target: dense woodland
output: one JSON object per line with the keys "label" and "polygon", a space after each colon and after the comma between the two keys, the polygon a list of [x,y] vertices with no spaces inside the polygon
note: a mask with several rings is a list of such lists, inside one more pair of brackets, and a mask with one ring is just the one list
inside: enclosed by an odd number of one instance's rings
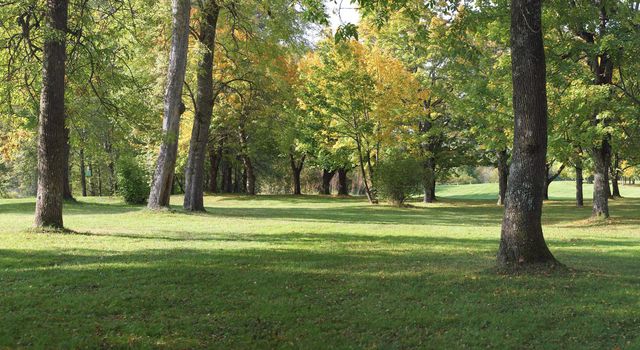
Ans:
{"label": "dense woodland", "polygon": [[506,205],[498,261],[517,264],[555,261],[542,238],[541,209],[550,183],[559,178],[576,180],[576,206],[583,206],[582,186],[593,186],[593,219],[609,218],[609,201],[621,196],[620,182],[636,182],[640,137],[640,2],[628,0],[540,0],[380,1],[358,0],[362,22],[342,25],[335,33],[328,26],[326,4],[316,0],[187,0],[0,0],[0,154],[0,193],[5,196],[37,196],[36,226],[63,228],[64,201],[86,196],[123,196],[130,203],[146,203],[151,210],[169,207],[171,194],[184,194],[184,210],[203,211],[204,193],[364,195],[372,205],[384,200],[399,205],[416,196],[429,203],[437,200],[436,183],[473,180],[475,168],[495,167],[500,188],[498,205]]}

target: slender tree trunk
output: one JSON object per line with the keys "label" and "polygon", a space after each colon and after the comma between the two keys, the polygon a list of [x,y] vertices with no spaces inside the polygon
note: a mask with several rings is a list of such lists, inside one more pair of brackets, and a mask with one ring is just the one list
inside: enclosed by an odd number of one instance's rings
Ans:
{"label": "slender tree trunk", "polygon": [[594,181],[592,217],[595,218],[608,218],[609,214],[608,201],[609,197],[608,190],[609,187],[607,179],[607,170],[609,146],[608,140],[602,140],[601,146],[593,149],[592,152],[592,157],[594,164],[594,172],[593,170]]}
{"label": "slender tree trunk", "polygon": [[43,53],[42,84],[40,107],[40,115],[38,129],[38,174],[37,197],[35,213],[35,226],[42,227],[63,228],[63,201],[65,162],[65,82],[66,39],[68,10],[68,0],[47,0],[45,18],[46,31],[50,31],[45,37]]}
{"label": "slender tree trunk", "polygon": [[615,198],[620,198],[622,197],[620,191],[619,185],[620,173],[619,167],[620,165],[619,157],[616,153],[613,157],[613,160],[611,170],[612,196]]}
{"label": "slender tree trunk", "polygon": [[543,234],[541,221],[545,164],[547,145],[547,118],[546,69],[541,18],[542,0],[511,0],[511,45],[512,59],[513,101],[515,121],[513,154],[509,174],[505,211],[502,225],[500,245],[497,258],[499,264],[505,266],[519,266],[540,263],[556,262],[547,246]]}
{"label": "slender tree trunk", "polygon": [[370,187],[367,179],[367,175],[365,167],[365,162],[362,153],[362,144],[360,139],[355,139],[356,143],[359,163],[362,179],[364,187],[365,193],[370,204],[377,204],[378,201],[372,188],[372,186]]}
{"label": "slender tree trunk", "polygon": [[544,200],[548,200],[549,198],[549,187],[552,182],[561,174],[564,169],[566,165],[564,164],[563,163],[555,174],[550,174],[552,164],[546,162],[545,167],[545,177],[544,196]]}
{"label": "slender tree trunk", "polygon": [[307,155],[302,156],[299,162],[296,162],[293,153],[289,153],[290,161],[290,165],[292,170],[293,180],[293,195],[301,195],[301,172],[303,168],[306,156]]}
{"label": "slender tree trunk", "polygon": [[87,196],[87,187],[86,172],[85,161],[84,150],[82,147],[80,150],[80,166],[81,184],[82,196],[85,197]]}
{"label": "slender tree trunk", "polygon": [[213,70],[216,30],[219,8],[214,0],[205,0],[200,21],[200,33],[198,39],[202,45],[204,51],[198,65],[197,76],[198,87],[195,107],[196,111],[194,120],[187,163],[185,169],[185,193],[183,206],[186,210],[195,211],[205,211],[203,202],[204,190],[204,169],[209,130],[211,124],[214,99],[213,92]]}
{"label": "slender tree trunk", "polygon": [[347,176],[347,172],[348,172],[346,168],[339,168],[338,171],[338,195],[344,196],[348,196],[349,194]]}
{"label": "slender tree trunk", "polygon": [[70,146],[69,129],[65,127],[64,131],[65,135],[64,163],[65,164],[63,186],[64,186],[63,193],[63,199],[69,201],[75,201],[75,198],[73,197],[70,174],[71,170],[70,155],[70,150],[71,152]]}
{"label": "slender tree trunk", "polygon": [[435,167],[436,165],[435,159],[433,157],[429,157],[425,163],[426,174],[423,186],[424,188],[424,197],[423,199],[424,203],[433,203],[436,199],[435,191],[436,177]]}
{"label": "slender tree trunk", "polygon": [[97,178],[98,186],[98,196],[102,197],[102,182],[100,166],[99,165],[96,169]]}
{"label": "slender tree trunk", "polygon": [[330,185],[333,178],[336,172],[335,170],[331,170],[323,169],[322,180],[322,190],[321,194],[327,195],[331,195],[331,190]]}
{"label": "slender tree trunk", "polygon": [[241,149],[241,157],[244,167],[246,171],[246,188],[247,194],[252,195],[256,195],[256,184],[255,186],[256,179],[253,164],[251,160],[249,155],[249,151],[248,138],[245,129],[244,121],[239,126],[239,138]]}
{"label": "slender tree trunk", "polygon": [[576,176],[576,206],[579,207],[583,207],[584,205],[583,192],[583,174],[582,161],[580,161],[576,164],[575,168]]}
{"label": "slender tree trunk", "polygon": [[215,193],[219,193],[218,182],[218,174],[222,157],[223,146],[222,141],[218,147],[210,147],[209,155],[210,163],[210,167],[209,188],[210,192]]}
{"label": "slender tree trunk", "polygon": [[185,107],[181,100],[186,69],[188,45],[190,9],[190,0],[172,0],[173,23],[171,49],[169,61],[167,84],[164,100],[163,133],[163,138],[159,153],[155,172],[148,202],[148,209],[158,209],[164,207],[169,207],[170,193],[174,175],[176,162],[180,120],[181,115],[184,111]]}
{"label": "slender tree trunk", "polygon": [[501,206],[505,204],[505,198],[507,189],[507,185],[509,170],[508,158],[509,158],[508,152],[506,149],[498,152],[497,163],[498,172],[499,190],[498,200],[497,204]]}
{"label": "slender tree trunk", "polygon": [[222,188],[224,193],[232,193],[233,191],[232,172],[232,167],[228,159],[228,157],[227,157],[223,160],[222,167]]}

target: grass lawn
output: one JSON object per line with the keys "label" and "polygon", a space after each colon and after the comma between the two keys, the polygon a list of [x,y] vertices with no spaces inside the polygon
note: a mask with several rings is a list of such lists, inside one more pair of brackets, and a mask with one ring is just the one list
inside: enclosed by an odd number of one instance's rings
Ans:
{"label": "grass lawn", "polygon": [[[176,211],[155,213],[108,198],[88,198],[65,206],[65,225],[78,234],[53,235],[26,232],[33,220],[34,199],[0,200],[0,348],[201,348],[396,349],[419,348],[450,349],[476,348],[517,349],[640,349],[640,187],[622,187],[627,198],[611,202],[612,222],[606,225],[589,223],[590,208],[575,209],[570,198],[573,183],[555,183],[550,191],[553,199],[559,192],[568,198],[544,203],[545,234],[553,254],[576,271],[570,273],[532,276],[505,276],[493,272],[502,209],[494,205],[495,193],[491,185],[440,187],[440,195],[449,196],[436,204],[407,209],[367,205],[363,199],[334,199],[315,196],[291,197],[262,196],[254,198],[230,196],[206,196],[207,214],[186,214],[176,206]],[[171,203],[181,204],[181,197],[175,196]]]}

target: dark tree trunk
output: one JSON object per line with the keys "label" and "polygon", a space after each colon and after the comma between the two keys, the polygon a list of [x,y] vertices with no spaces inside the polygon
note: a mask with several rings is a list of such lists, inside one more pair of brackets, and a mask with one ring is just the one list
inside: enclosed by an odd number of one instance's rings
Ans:
{"label": "dark tree trunk", "polygon": [[70,174],[71,170],[70,155],[70,148],[69,129],[65,127],[64,131],[65,135],[64,163],[65,165],[64,171],[63,190],[63,199],[69,201],[75,201],[75,198],[73,197]]}
{"label": "dark tree trunk", "polygon": [[499,184],[499,188],[498,205],[505,205],[505,198],[507,189],[507,185],[509,170],[508,158],[509,158],[508,152],[506,149],[498,152],[497,161],[498,178]]}
{"label": "dark tree trunk", "polygon": [[176,163],[180,121],[181,115],[184,111],[185,107],[181,100],[186,69],[189,32],[190,0],[172,0],[172,6],[173,16],[171,50],[169,60],[167,83],[164,99],[163,132],[163,139],[161,145],[151,188],[148,204],[148,209],[158,209],[164,207],[169,207],[170,198]]}
{"label": "dark tree trunk", "polygon": [[86,171],[85,162],[84,149],[80,148],[80,166],[81,184],[82,196],[85,197],[87,196],[87,188]]}
{"label": "dark tree trunk", "polygon": [[546,163],[545,166],[545,179],[544,194],[543,196],[544,200],[549,200],[549,187],[552,182],[559,176],[564,169],[566,164],[562,164],[558,170],[554,175],[550,173],[553,162],[551,163]]}
{"label": "dark tree trunk", "polygon": [[232,167],[230,163],[226,157],[223,161],[222,166],[222,189],[224,193],[232,193],[233,191],[232,172]]}
{"label": "dark tree trunk", "polygon": [[65,81],[66,39],[68,11],[68,0],[47,0],[45,18],[46,30],[53,32],[45,36],[43,53],[42,84],[40,107],[40,115],[38,129],[38,174],[37,197],[35,213],[35,226],[42,227],[63,228],[63,200],[65,164]]}
{"label": "dark tree trunk", "polygon": [[204,51],[198,65],[197,76],[197,93],[194,120],[187,163],[185,169],[185,193],[183,207],[190,211],[205,211],[203,202],[204,190],[204,169],[209,130],[211,124],[214,99],[213,90],[213,68],[216,30],[219,8],[214,0],[205,0],[200,21],[200,32],[198,39],[202,46]]}
{"label": "dark tree trunk", "polygon": [[326,169],[323,169],[322,180],[322,189],[321,194],[327,195],[331,195],[331,190],[330,185],[333,178],[336,172],[337,171],[333,170],[330,171]]}
{"label": "dark tree trunk", "polygon": [[102,182],[100,166],[99,165],[96,169],[97,180],[98,184],[98,196],[102,197]]}
{"label": "dark tree trunk", "polygon": [[579,207],[583,207],[584,205],[583,192],[583,174],[582,161],[580,161],[576,164],[575,168],[576,176],[576,206]]}
{"label": "dark tree trunk", "polygon": [[500,245],[497,257],[498,263],[504,266],[519,266],[555,262],[555,259],[547,247],[543,234],[541,221],[545,164],[547,145],[547,118],[546,69],[541,18],[542,0],[511,0],[511,36],[513,100],[515,123],[513,152],[509,175],[504,218],[502,224]]}
{"label": "dark tree trunk", "polygon": [[613,160],[610,173],[611,173],[612,194],[613,198],[620,198],[622,197],[620,191],[619,185],[620,173],[619,167],[620,165],[619,157],[616,153],[613,157]]}
{"label": "dark tree trunk", "polygon": [[595,218],[609,218],[609,212],[608,204],[609,194],[609,185],[607,179],[607,168],[608,162],[609,144],[608,140],[603,140],[600,147],[597,147],[592,150],[592,156],[594,164],[594,169],[593,173],[594,181],[592,217]]}
{"label": "dark tree trunk", "polygon": [[219,193],[220,191],[218,187],[218,174],[222,157],[223,145],[221,141],[218,147],[210,147],[209,155],[210,163],[210,167],[209,188],[210,192],[215,193]]}
{"label": "dark tree trunk", "polygon": [[338,195],[344,196],[348,196],[349,194],[347,176],[347,169],[343,168],[339,168],[338,171]]}
{"label": "dark tree trunk", "polygon": [[243,173],[240,168],[241,167],[235,167],[234,170],[234,175],[233,192],[236,193],[242,193],[244,189],[244,186]]}
{"label": "dark tree trunk", "polygon": [[436,173],[435,169],[436,163],[434,157],[429,157],[425,163],[425,172],[426,176],[423,184],[424,190],[424,197],[423,199],[424,203],[433,203],[436,199],[435,189],[436,181]]}
{"label": "dark tree trunk", "polygon": [[292,170],[293,180],[293,195],[301,195],[301,172],[303,168],[306,156],[307,155],[302,155],[302,156],[299,162],[296,162],[293,153],[289,153],[290,161],[290,165]]}
{"label": "dark tree trunk", "polygon": [[248,135],[247,137],[244,121],[242,121],[239,126],[239,140],[241,148],[241,154],[240,156],[246,171],[246,186],[245,186],[247,194],[252,195],[256,195],[256,184],[255,186],[256,179],[253,164],[250,158],[249,152]]}

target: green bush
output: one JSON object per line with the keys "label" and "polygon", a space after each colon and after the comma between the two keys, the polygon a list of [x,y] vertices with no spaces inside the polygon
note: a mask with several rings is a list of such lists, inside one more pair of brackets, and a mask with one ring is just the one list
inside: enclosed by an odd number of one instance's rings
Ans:
{"label": "green bush", "polygon": [[118,192],[128,204],[144,204],[148,197],[150,190],[145,172],[135,159],[131,157],[124,157],[119,160],[117,168],[117,174]]}
{"label": "green bush", "polygon": [[424,176],[424,168],[418,160],[399,154],[391,154],[382,161],[378,163],[376,167],[375,177],[376,188],[380,196],[395,205],[402,206],[406,199],[412,195],[418,193],[421,189],[422,183]]}

